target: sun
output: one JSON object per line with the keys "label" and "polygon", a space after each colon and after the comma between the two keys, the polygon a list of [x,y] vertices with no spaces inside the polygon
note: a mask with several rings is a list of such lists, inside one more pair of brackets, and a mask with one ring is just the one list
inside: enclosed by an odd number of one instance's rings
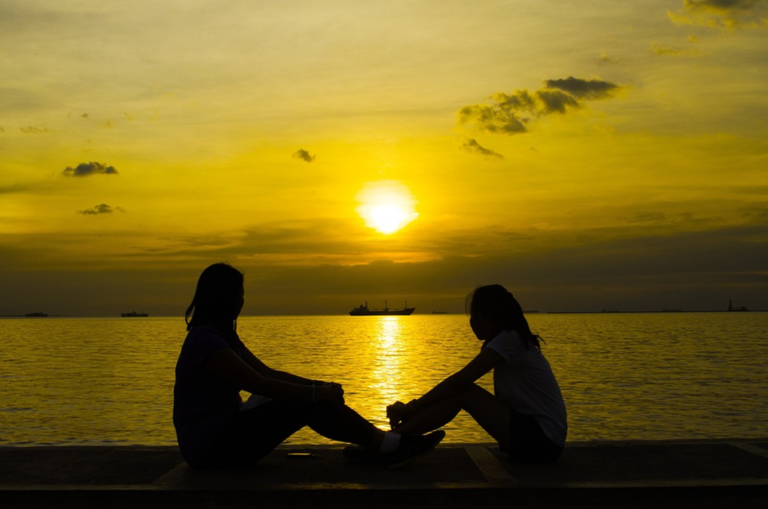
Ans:
{"label": "sun", "polygon": [[416,201],[407,187],[400,182],[387,180],[367,183],[357,196],[357,200],[360,204],[357,208],[358,214],[365,220],[366,226],[372,228],[385,235],[390,235],[400,230],[419,216],[414,209]]}

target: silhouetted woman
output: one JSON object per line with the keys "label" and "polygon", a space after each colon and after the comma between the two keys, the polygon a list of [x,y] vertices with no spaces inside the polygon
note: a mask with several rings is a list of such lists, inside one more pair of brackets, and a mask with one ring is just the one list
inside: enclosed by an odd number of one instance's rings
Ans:
{"label": "silhouetted woman", "polygon": [[[485,342],[478,355],[463,368],[440,383],[421,397],[406,404],[398,402],[388,407],[387,412],[394,431],[402,433],[422,433],[438,428],[451,421],[463,408],[499,443],[501,449],[509,454],[511,460],[524,463],[544,463],[556,460],[562,454],[567,432],[567,415],[560,389],[548,362],[541,352],[539,337],[533,334],[516,299],[501,285],[478,287],[467,299],[471,327],[478,340]],[[479,386],[475,382],[490,370],[494,371],[494,395]]]}
{"label": "silhouetted woman", "polygon": [[[258,359],[242,342],[236,332],[236,320],[244,304],[244,283],[242,273],[229,265],[220,263],[207,267],[200,276],[194,298],[185,315],[188,332],[176,366],[173,418],[181,453],[189,465],[199,468],[226,468],[247,466],[259,460],[292,434],[306,425],[327,438],[357,444],[377,453],[381,463],[391,468],[396,468],[429,451],[444,437],[443,431],[424,436],[413,436],[381,431],[343,403],[343,388],[338,384],[312,380],[270,368]],[[241,389],[255,395],[244,406],[240,394]],[[285,348],[297,348],[292,343]]]}

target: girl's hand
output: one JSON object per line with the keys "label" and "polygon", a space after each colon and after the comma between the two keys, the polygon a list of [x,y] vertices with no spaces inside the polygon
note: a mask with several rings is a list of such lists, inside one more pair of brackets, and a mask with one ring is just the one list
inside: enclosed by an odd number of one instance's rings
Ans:
{"label": "girl's hand", "polygon": [[419,412],[414,400],[407,404],[397,401],[391,405],[387,406],[387,416],[389,420],[391,428],[394,429],[400,425],[405,423]]}
{"label": "girl's hand", "polygon": [[390,424],[391,429],[394,429],[403,422],[404,415],[405,404],[397,400],[396,402],[386,407],[386,414]]}

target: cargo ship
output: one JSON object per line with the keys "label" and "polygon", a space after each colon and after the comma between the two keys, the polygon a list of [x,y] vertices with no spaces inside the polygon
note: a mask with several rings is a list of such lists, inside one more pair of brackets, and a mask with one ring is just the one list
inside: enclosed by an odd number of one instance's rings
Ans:
{"label": "cargo ship", "polygon": [[129,312],[121,313],[121,317],[147,317],[150,315],[147,313],[139,312],[133,311]]}
{"label": "cargo ship", "polygon": [[729,300],[729,302],[727,310],[729,312],[745,312],[750,311],[744,306],[738,306],[738,307],[733,305],[731,300]]}
{"label": "cargo ship", "polygon": [[387,302],[385,299],[385,306],[383,310],[372,310],[368,308],[367,302],[353,309],[349,313],[350,316],[399,316],[410,315],[415,311],[415,307],[408,308],[406,300],[405,307],[402,309],[388,309]]}

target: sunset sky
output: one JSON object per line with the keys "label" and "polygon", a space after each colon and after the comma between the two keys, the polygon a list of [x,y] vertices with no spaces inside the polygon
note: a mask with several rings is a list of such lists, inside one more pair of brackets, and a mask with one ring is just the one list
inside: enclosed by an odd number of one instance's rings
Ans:
{"label": "sunset sky", "polygon": [[768,310],[768,0],[516,1],[394,0],[269,1],[203,0],[1,0],[0,5],[0,315],[33,312],[114,316],[135,308],[155,315],[180,315],[190,302],[199,271],[212,262],[227,261],[246,272],[246,314],[344,313],[367,299],[370,307],[413,305],[418,312],[463,311],[463,296],[478,284],[504,283],[528,310],[596,310],[725,309],[729,303]]}

